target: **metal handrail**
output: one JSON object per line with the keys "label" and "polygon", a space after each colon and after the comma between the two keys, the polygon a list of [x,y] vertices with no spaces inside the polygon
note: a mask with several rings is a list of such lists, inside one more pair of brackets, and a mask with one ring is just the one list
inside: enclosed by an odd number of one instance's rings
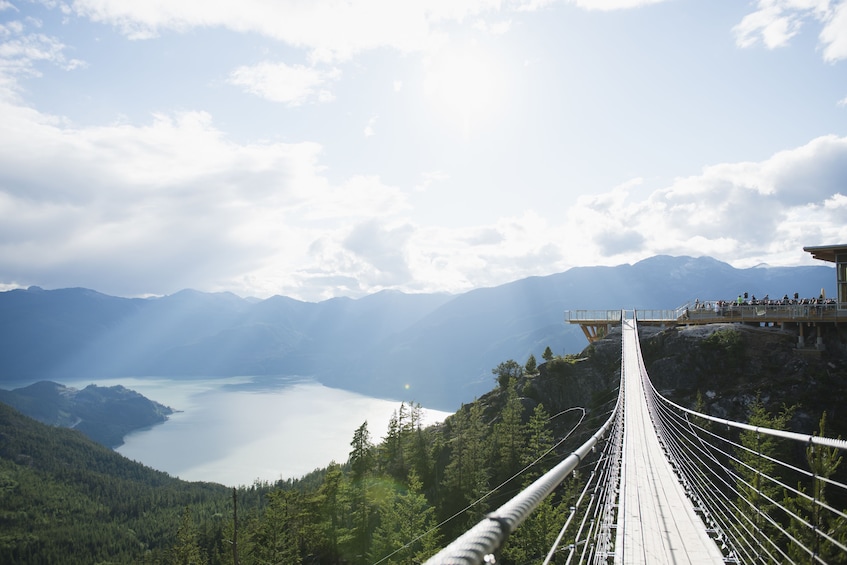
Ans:
{"label": "metal handrail", "polygon": [[565,322],[588,321],[592,322],[597,321],[609,322],[611,323],[615,322],[619,323],[621,320],[621,310],[566,310],[564,316]]}
{"label": "metal handrail", "polygon": [[584,459],[614,424],[621,405],[621,393],[619,393],[617,403],[609,418],[595,434],[575,451],[513,498],[482,520],[435,555],[426,561],[424,565],[461,564],[480,564],[485,562],[486,557],[495,553],[514,529],[524,522],[535,509]]}

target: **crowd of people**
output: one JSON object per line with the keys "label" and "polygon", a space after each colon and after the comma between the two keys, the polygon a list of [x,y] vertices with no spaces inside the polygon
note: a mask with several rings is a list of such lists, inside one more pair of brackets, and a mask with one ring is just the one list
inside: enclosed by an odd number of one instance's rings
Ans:
{"label": "crowd of people", "polygon": [[[797,305],[817,306],[828,305],[833,305],[836,303],[834,299],[826,298],[825,293],[822,291],[818,298],[802,298],[795,292],[791,298],[787,293],[782,298],[776,299],[772,299],[767,294],[762,298],[758,298],[754,295],[750,296],[747,292],[741,294],[734,300],[722,300],[701,302],[699,298],[694,301],[694,310],[713,310],[716,315],[721,315],[732,311],[738,307],[747,306],[769,306],[773,307]],[[684,314],[688,314],[688,308]]]}

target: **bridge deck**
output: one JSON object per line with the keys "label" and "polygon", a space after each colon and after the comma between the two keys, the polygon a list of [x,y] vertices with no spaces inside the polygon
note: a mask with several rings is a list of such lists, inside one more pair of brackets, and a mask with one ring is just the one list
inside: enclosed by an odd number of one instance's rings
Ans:
{"label": "bridge deck", "polygon": [[622,384],[625,388],[624,438],[615,559],[615,564],[693,563],[723,563],[723,556],[713,540],[709,538],[704,524],[693,508],[662,449],[648,411],[641,375],[640,350],[633,320],[623,320],[624,371]]}

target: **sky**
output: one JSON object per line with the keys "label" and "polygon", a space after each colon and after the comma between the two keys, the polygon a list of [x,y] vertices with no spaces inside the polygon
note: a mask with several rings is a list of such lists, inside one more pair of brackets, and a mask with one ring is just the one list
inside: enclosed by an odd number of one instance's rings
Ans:
{"label": "sky", "polygon": [[384,290],[458,293],[583,266],[629,264],[658,254],[714,257],[738,267],[814,264],[802,246],[847,243],[847,0],[354,0],[144,0],[0,0],[0,291],[34,285],[46,288],[84,287],[119,296],[166,295],[185,288],[257,297],[283,295],[312,302],[339,296],[359,297]]}

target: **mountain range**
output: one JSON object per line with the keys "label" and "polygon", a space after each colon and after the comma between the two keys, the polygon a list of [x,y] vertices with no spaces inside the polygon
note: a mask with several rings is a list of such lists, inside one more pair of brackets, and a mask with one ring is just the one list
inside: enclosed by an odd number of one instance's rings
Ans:
{"label": "mountain range", "polygon": [[407,294],[385,291],[358,299],[337,298],[313,304],[278,295],[260,301],[227,293],[205,293],[189,290],[157,298],[122,298],[82,288],[47,290],[36,287],[0,292],[0,383],[115,378],[125,376],[216,376],[277,374],[310,376],[327,385],[384,398],[415,401],[429,407],[450,410],[492,389],[492,368],[511,358],[523,364],[531,353],[539,358],[548,345],[557,355],[581,351],[587,343],[579,328],[563,323],[563,313],[573,309],[671,309],[688,302],[732,299],[745,292],[756,295],[817,297],[822,288],[831,296],[835,286],[835,270],[829,266],[736,268],[711,258],[656,256],[639,262],[611,267],[580,267],[548,276],[526,278],[496,287],[479,289],[460,294]]}

